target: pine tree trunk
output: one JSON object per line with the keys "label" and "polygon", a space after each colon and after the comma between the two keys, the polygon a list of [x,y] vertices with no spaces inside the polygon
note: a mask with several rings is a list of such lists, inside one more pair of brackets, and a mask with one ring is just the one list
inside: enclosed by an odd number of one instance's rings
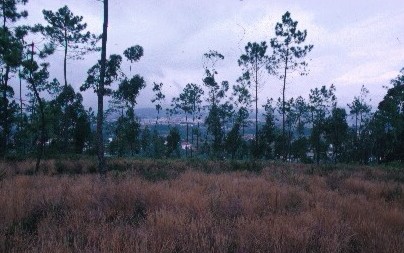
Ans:
{"label": "pine tree trunk", "polygon": [[287,152],[287,148],[285,148],[286,144],[285,141],[286,137],[285,130],[285,98],[286,82],[288,63],[288,56],[289,50],[287,50],[286,57],[284,73],[283,87],[282,94],[282,138],[284,143],[283,144],[283,160],[286,161]]}
{"label": "pine tree trunk", "polygon": [[40,162],[44,151],[45,133],[45,127],[44,110],[43,103],[36,88],[36,84],[32,84],[34,92],[35,95],[38,101],[40,111],[41,123],[41,131],[40,135],[39,146],[37,156],[35,171],[37,173],[39,170]]}
{"label": "pine tree trunk", "polygon": [[[9,67],[6,63],[6,72],[4,76],[3,77],[3,86],[4,84],[3,91],[3,106],[4,106],[3,110],[4,115],[3,120],[4,120],[3,131],[3,141],[2,146],[4,149],[4,155],[5,155],[7,151],[7,147],[8,141],[7,143],[8,135],[8,119],[7,121],[8,113],[8,107],[7,90],[9,74]],[[6,30],[6,25],[5,4],[3,0],[3,8],[2,12],[3,16],[3,29]]]}
{"label": "pine tree trunk", "polygon": [[188,157],[188,152],[189,136],[189,131],[188,118],[186,113],[186,144],[185,148],[186,152],[186,157]]}
{"label": "pine tree trunk", "polygon": [[255,151],[258,152],[258,69],[257,56],[254,58],[256,59],[255,74],[255,129]]}
{"label": "pine tree trunk", "polygon": [[[41,159],[43,154],[44,149],[45,133],[45,127],[44,110],[43,103],[39,95],[39,93],[36,87],[35,80],[34,81],[32,75],[32,71],[31,69],[31,74],[32,86],[34,93],[35,96],[38,101],[40,111],[41,125],[40,134],[39,147],[37,151],[37,157],[36,161],[35,172],[38,173]],[[34,45],[32,42],[31,47],[31,63],[33,63]]]}
{"label": "pine tree trunk", "polygon": [[103,130],[103,104],[104,90],[104,86],[106,67],[106,52],[107,40],[108,18],[108,0],[104,0],[104,18],[102,39],[101,60],[100,81],[97,93],[98,97],[98,103],[97,126],[97,153],[99,162],[98,169],[101,175],[105,176],[106,172],[105,160],[104,155]]}
{"label": "pine tree trunk", "polygon": [[199,143],[200,129],[200,125],[198,120],[197,127],[197,141],[196,148],[198,152],[199,150]]}
{"label": "pine tree trunk", "polygon": [[3,101],[4,99],[3,104],[3,121],[4,119],[3,126],[3,141],[2,145],[4,149],[4,156],[7,152],[8,139],[8,135],[10,131],[8,121],[8,105],[9,105],[7,97],[7,91],[9,75],[10,68],[7,64],[6,69],[6,71],[3,77]]}
{"label": "pine tree trunk", "polygon": [[65,35],[64,56],[64,77],[65,87],[67,87],[67,51],[68,47],[67,38],[67,32],[65,28],[65,32],[64,36]]}
{"label": "pine tree trunk", "polygon": [[190,154],[191,158],[193,157],[193,153],[194,137],[194,128],[195,116],[193,116],[193,123],[191,129],[191,145]]}

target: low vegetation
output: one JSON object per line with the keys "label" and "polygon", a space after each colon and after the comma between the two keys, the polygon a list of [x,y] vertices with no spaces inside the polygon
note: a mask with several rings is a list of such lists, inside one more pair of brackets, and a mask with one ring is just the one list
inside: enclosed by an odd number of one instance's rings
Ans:
{"label": "low vegetation", "polygon": [[97,161],[82,159],[56,161],[50,160],[43,162],[39,173],[34,173],[35,161],[0,163],[0,252],[404,252],[404,171],[399,169],[350,166],[317,166],[292,164],[191,161],[110,160],[106,179],[95,173]]}

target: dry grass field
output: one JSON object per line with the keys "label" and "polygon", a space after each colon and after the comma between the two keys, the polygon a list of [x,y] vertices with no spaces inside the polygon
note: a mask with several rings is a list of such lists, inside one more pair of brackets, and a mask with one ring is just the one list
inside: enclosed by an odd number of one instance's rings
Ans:
{"label": "dry grass field", "polygon": [[138,161],[122,160],[110,161],[110,173],[104,180],[94,173],[95,163],[89,160],[49,161],[44,163],[40,172],[36,175],[32,174],[33,162],[0,162],[0,252],[318,252],[404,252],[404,170],[353,166],[330,166],[314,167],[310,165],[276,164],[257,164],[222,162],[174,161]]}

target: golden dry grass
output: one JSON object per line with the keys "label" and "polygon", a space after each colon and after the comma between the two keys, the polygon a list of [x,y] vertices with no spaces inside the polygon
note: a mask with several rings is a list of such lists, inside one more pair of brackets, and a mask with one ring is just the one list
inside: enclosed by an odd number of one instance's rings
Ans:
{"label": "golden dry grass", "polygon": [[[404,252],[404,201],[402,173],[372,168],[338,169],[326,172],[301,165],[281,165],[269,164],[259,173],[248,172],[206,173],[201,171],[202,165],[195,165],[198,169],[186,168],[189,164],[182,162],[128,161],[115,161],[127,170],[115,170],[104,180],[95,174],[58,174],[54,161],[46,161],[40,175],[23,175],[33,165],[29,162],[1,164],[4,175],[0,182],[0,252]],[[81,165],[81,173],[94,166],[88,161],[66,161],[67,167]],[[149,171],[158,171],[159,167],[166,171],[163,178],[157,172],[157,178],[150,178]],[[209,163],[207,167],[218,166],[222,168],[223,164]]]}

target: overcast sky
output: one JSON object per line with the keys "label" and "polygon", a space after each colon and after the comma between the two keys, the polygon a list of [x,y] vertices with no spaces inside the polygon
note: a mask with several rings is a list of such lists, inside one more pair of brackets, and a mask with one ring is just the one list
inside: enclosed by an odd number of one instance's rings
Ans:
{"label": "overcast sky", "polygon": [[[298,29],[308,29],[307,43],[313,44],[314,48],[308,56],[310,72],[308,76],[295,75],[288,79],[286,98],[299,96],[308,97],[310,89],[324,85],[336,84],[339,106],[345,106],[359,93],[362,84],[368,88],[375,107],[387,91],[382,86],[389,85],[389,81],[397,76],[400,69],[404,67],[404,0],[341,0],[337,1],[315,0],[308,1],[234,0],[146,0],[142,1],[124,0],[110,0],[110,17],[107,54],[122,53],[127,47],[138,44],[144,47],[144,56],[139,62],[132,65],[132,73],[143,75],[148,85],[139,98],[139,107],[151,106],[152,82],[163,82],[168,101],[179,93],[186,84],[190,82],[201,84],[204,72],[202,54],[211,49],[217,50],[226,57],[218,66],[219,80],[228,80],[232,86],[241,74],[237,61],[246,43],[250,41],[269,41],[274,35],[275,23],[281,21],[281,16],[287,11],[291,12],[291,18],[299,22]],[[102,30],[102,3],[95,0],[30,0],[26,8],[29,13],[28,22],[33,23],[43,22],[42,9],[55,10],[67,4],[75,15],[83,15],[90,31],[100,34]],[[77,90],[85,79],[87,69],[91,67],[99,57],[98,53],[87,57],[82,61],[68,62],[68,80]],[[270,97],[276,98],[281,95],[282,80],[269,76],[260,90],[259,103]],[[63,55],[56,55],[49,59],[51,63],[51,75],[62,81]],[[96,96],[91,91],[84,94],[85,105],[95,106]],[[125,64],[124,69],[129,73],[129,65]]]}

